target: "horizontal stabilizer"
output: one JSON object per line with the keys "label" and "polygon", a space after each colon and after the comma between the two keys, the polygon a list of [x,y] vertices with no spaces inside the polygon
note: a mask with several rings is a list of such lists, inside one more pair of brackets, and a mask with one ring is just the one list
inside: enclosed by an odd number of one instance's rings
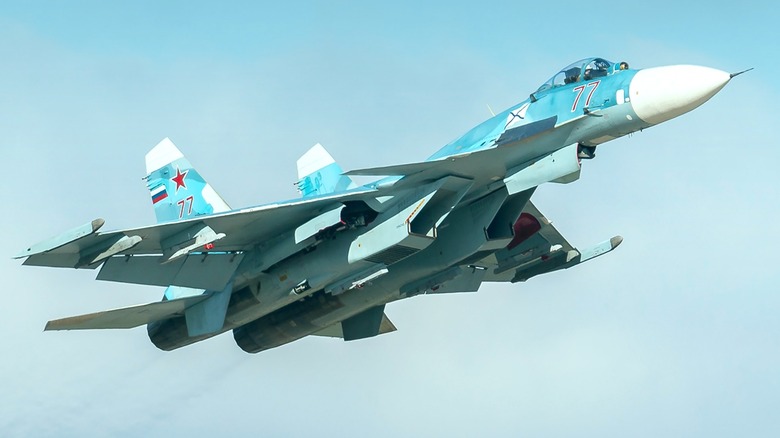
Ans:
{"label": "horizontal stabilizer", "polygon": [[117,309],[70,317],[49,321],[45,327],[44,331],[63,330],[112,329],[128,329],[169,318],[183,313],[189,307],[207,298],[206,294],[194,296]]}

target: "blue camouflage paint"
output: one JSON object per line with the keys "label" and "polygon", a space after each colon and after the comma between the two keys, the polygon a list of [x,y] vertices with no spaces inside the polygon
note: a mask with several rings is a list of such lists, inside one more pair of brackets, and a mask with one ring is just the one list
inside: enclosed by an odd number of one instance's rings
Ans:
{"label": "blue camouflage paint", "polygon": [[[186,158],[180,158],[153,172],[147,178],[147,187],[152,195],[154,210],[158,223],[187,219],[201,215],[213,214],[214,208],[203,198],[203,193],[206,183],[196,170],[192,167]],[[155,203],[153,199],[161,197],[154,192],[162,185],[165,195]]]}
{"label": "blue camouflage paint", "polygon": [[[586,67],[592,62],[602,58],[585,58],[566,67],[547,81],[528,99],[515,105],[487,120],[446,145],[427,160],[438,160],[449,156],[473,152],[494,147],[496,140],[507,130],[557,115],[557,126],[590,116],[585,112],[586,104],[589,111],[602,111],[628,101],[616,102],[616,94],[618,90],[624,90],[624,97],[629,98],[629,85],[637,70],[620,69],[620,63],[612,64],[599,76],[595,75],[585,78]],[[608,124],[600,123],[598,129],[611,128],[616,122],[628,126],[615,132],[615,137],[650,126],[632,115],[633,123],[627,117]],[[579,78],[569,83],[556,83],[555,79],[562,76],[564,72],[575,68],[580,70]],[[629,105],[625,105],[627,112],[633,113]],[[610,135],[608,131],[601,135]]]}
{"label": "blue camouflage paint", "polygon": [[298,189],[301,193],[302,197],[321,195],[347,190],[352,181],[348,176],[342,175],[343,171],[341,167],[336,163],[332,163],[300,179],[298,183]]}

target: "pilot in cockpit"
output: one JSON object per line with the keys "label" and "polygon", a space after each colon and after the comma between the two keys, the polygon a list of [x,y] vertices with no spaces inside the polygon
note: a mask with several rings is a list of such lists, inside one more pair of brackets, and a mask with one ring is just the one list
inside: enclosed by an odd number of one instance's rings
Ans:
{"label": "pilot in cockpit", "polygon": [[580,74],[581,70],[579,67],[574,67],[565,71],[565,75],[564,82],[566,84],[570,84],[579,81]]}
{"label": "pilot in cockpit", "polygon": [[584,77],[585,80],[589,80],[593,78],[606,76],[608,74],[610,65],[612,65],[607,61],[600,58],[596,58],[587,64],[585,68]]}
{"label": "pilot in cockpit", "polygon": [[621,70],[626,70],[629,68],[627,63],[623,62],[614,65],[610,62],[602,58],[586,58],[575,62],[565,67],[538,88],[531,96],[531,100],[535,102],[541,94],[549,90],[566,85],[574,84],[583,81],[590,81],[594,79],[607,76]]}

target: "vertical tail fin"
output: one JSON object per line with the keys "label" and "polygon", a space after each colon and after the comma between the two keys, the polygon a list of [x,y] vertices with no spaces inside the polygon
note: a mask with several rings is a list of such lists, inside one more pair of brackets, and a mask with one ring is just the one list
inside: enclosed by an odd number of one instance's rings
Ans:
{"label": "vertical tail fin", "polygon": [[146,180],[151,197],[158,223],[192,218],[196,216],[228,211],[230,207],[198,173],[170,139],[166,138],[147,153],[145,158],[147,175]]}
{"label": "vertical tail fin", "polygon": [[332,193],[345,190],[356,187],[356,185],[349,176],[342,175],[343,172],[341,168],[321,144],[318,143],[307,151],[297,162],[298,178],[297,186],[303,197]]}

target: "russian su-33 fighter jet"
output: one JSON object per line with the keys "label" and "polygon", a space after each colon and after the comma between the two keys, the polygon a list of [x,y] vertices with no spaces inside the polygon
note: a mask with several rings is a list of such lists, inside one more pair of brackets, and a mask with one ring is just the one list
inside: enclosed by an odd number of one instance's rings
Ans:
{"label": "russian su-33 fighter jet", "polygon": [[[568,65],[533,92],[528,99],[490,118],[439,150],[426,161],[344,172],[319,143],[297,160],[299,199],[232,210],[167,137],[146,155],[147,184],[158,223],[152,226],[100,233],[104,220],[100,218],[30,247],[17,255],[26,265],[96,269],[101,280],[167,287],[160,302],[48,321],[45,330],[110,329],[146,326],[152,343],[162,350],[173,350],[230,330],[240,348],[253,354],[311,335],[339,337],[347,341],[371,337],[397,329],[384,313],[386,303],[418,295],[477,291],[483,282],[520,282],[540,274],[568,268],[613,250],[623,240],[619,235],[587,249],[575,249],[529,201],[537,186],[544,183],[570,183],[579,179],[582,160],[593,158],[598,145],[677,117],[705,103],[736,75],[701,66],[677,65],[637,70],[599,58],[588,58]],[[373,183],[357,186],[349,176],[376,176]]]}

